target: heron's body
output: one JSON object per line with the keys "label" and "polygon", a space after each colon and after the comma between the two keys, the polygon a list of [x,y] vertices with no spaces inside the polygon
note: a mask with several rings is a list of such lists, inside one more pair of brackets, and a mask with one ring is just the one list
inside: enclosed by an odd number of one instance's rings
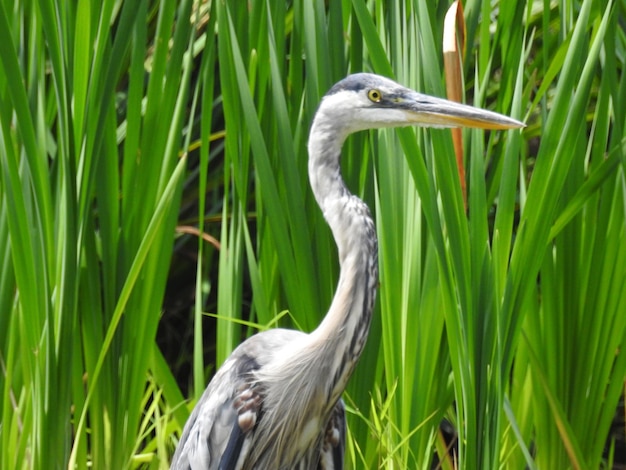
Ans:
{"label": "heron's body", "polygon": [[332,231],[337,244],[340,262],[340,279],[330,309],[317,329],[309,334],[285,329],[276,329],[256,334],[241,344],[220,368],[203,394],[186,425],[172,463],[172,470],[199,469],[239,470],[266,469],[328,470],[343,468],[343,454],[345,442],[345,418],[341,395],[360,356],[368,334],[378,278],[377,241],[375,227],[367,206],[347,190],[340,173],[340,154],[343,143],[349,134],[364,129],[410,125],[452,126],[457,125],[497,128],[521,127],[521,123],[497,114],[418,94],[386,78],[368,74],[357,74],[344,79],[333,87],[323,99],[314,119],[309,138],[309,175],[314,195]]}
{"label": "heron's body", "polygon": [[[246,432],[239,425],[239,415],[235,401],[250,385],[249,381],[238,379],[243,376],[250,376],[272,363],[274,351],[289,349],[292,344],[306,340],[306,334],[289,330],[277,329],[260,333],[252,337],[237,348],[217,373],[202,397],[203,406],[196,406],[180,439],[186,444],[181,446],[172,468],[207,469],[291,468],[301,470],[317,469],[320,461],[326,464],[320,468],[343,468],[336,464],[336,460],[343,461],[344,429],[343,404],[337,403],[337,415],[340,419],[335,421],[336,431],[329,429],[329,434],[338,436],[333,440],[325,439],[326,433],[317,432],[322,425],[309,421],[315,416],[321,417],[322,412],[310,399],[303,405],[308,414],[301,417],[305,424],[296,423],[296,416],[287,423],[281,422],[276,423],[274,436],[269,440],[258,433],[260,428],[253,427]],[[279,464],[281,457],[275,453],[275,446],[268,445],[282,440],[283,459],[299,463],[294,465]],[[286,403],[297,401],[298,395],[281,394],[278,400]],[[257,413],[256,420],[267,420],[260,407],[251,412]],[[304,429],[308,426],[310,433],[294,433],[293,429],[297,424]],[[231,465],[217,466],[225,455]],[[325,411],[328,422],[333,408]],[[288,434],[287,429],[292,429],[293,434]],[[271,390],[264,390],[268,397]],[[233,385],[221,386],[225,383]],[[231,449],[227,450],[230,443]]]}

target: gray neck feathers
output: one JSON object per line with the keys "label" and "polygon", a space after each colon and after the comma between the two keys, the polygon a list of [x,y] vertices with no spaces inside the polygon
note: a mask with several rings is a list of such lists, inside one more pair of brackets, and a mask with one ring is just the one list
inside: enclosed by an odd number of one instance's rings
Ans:
{"label": "gray neck feathers", "polygon": [[255,373],[257,380],[266,388],[263,419],[268,429],[276,430],[273,434],[260,436],[254,451],[260,455],[267,449],[275,450],[264,457],[265,468],[282,468],[283,462],[275,449],[280,448],[286,463],[289,456],[299,456],[313,445],[312,440],[322,438],[303,433],[301,429],[323,429],[361,354],[368,333],[378,280],[377,242],[374,224],[367,206],[348,191],[341,177],[339,163],[341,147],[348,133],[340,127],[325,126],[321,117],[314,122],[309,143],[309,174],[313,192],[333,233],[339,252],[341,272],[336,292],[329,310],[319,327],[299,342],[288,342],[275,358]]}
{"label": "gray neck feathers", "polygon": [[331,229],[338,248],[341,270],[338,286],[328,313],[320,325],[311,335],[316,348],[322,353],[317,362],[330,364],[329,372],[333,378],[333,388],[329,390],[331,402],[339,398],[360,356],[368,334],[378,280],[377,238],[374,224],[367,206],[347,189],[340,173],[340,152],[347,133],[340,125],[325,125],[323,119],[316,119],[313,124],[309,146],[309,175],[313,192]]}

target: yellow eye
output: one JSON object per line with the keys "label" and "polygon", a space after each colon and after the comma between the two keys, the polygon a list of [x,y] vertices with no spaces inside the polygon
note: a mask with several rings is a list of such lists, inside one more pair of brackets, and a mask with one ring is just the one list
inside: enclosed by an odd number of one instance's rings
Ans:
{"label": "yellow eye", "polygon": [[375,89],[372,89],[368,91],[368,98],[373,102],[379,103],[382,99],[382,94],[379,90]]}

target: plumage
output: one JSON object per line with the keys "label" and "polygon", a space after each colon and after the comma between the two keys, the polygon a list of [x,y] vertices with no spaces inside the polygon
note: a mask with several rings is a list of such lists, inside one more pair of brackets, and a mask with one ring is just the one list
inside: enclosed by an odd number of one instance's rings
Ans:
{"label": "plumage", "polygon": [[[273,329],[254,335],[237,348],[218,371],[202,396],[187,423],[172,463],[172,469],[215,469],[268,468],[337,469],[336,462],[342,461],[345,438],[344,432],[345,428],[343,404],[340,400],[330,411],[327,421],[332,421],[333,429],[324,429],[323,435],[318,432],[312,437],[315,441],[317,452],[306,452],[307,449],[294,449],[289,453],[300,454],[301,466],[285,467],[286,463],[273,467],[269,460],[276,458],[268,447],[267,439],[260,439],[254,426],[248,429],[241,426],[241,404],[249,405],[245,410],[255,416],[255,421],[265,420],[262,398],[265,394],[262,382],[255,380],[254,374],[260,369],[268,366],[276,352],[290,348],[292,344],[304,341],[307,335],[297,331],[281,329]],[[288,441],[283,447],[294,446],[297,442],[296,434],[285,435],[274,433],[274,439]],[[254,457],[258,460],[256,467],[244,465],[244,459]],[[293,397],[284,396],[279,402],[292,407]],[[265,449],[252,449],[252,443],[265,442]],[[318,466],[318,462],[325,462],[325,466]]]}
{"label": "plumage", "polygon": [[414,125],[454,126],[459,125],[496,128],[520,127],[522,123],[498,114],[422,95],[383,77],[371,74],[355,74],[335,84],[324,97],[315,115],[309,137],[309,176],[313,194],[331,229],[338,248],[340,275],[335,295],[328,312],[318,328],[309,334],[285,329],[276,329],[258,333],[242,343],[225,362],[212,379],[186,424],[171,465],[172,470],[247,470],[258,469],[337,470],[343,468],[346,423],[344,405],[340,398],[362,352],[368,334],[378,281],[378,256],[376,230],[368,207],[347,189],[340,173],[341,146],[349,134],[365,129]]}

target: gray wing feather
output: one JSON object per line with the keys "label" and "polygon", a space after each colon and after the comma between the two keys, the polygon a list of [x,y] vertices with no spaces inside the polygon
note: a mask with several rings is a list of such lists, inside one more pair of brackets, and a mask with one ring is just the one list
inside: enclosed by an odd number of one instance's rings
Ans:
{"label": "gray wing feather", "polygon": [[242,451],[243,446],[246,436],[240,426],[236,425],[232,429],[227,445],[223,454],[220,459],[219,470],[235,470]]}
{"label": "gray wing feather", "polygon": [[[254,413],[253,405],[261,402],[250,398],[250,376],[252,372],[272,360],[273,354],[290,341],[300,339],[304,334],[296,331],[279,329],[273,329],[253,336],[241,344],[224,363],[214,376],[196,405],[183,431],[171,464],[171,470],[201,470],[240,469],[250,451],[251,430],[256,423],[256,415],[251,423],[239,412],[243,405],[245,410]],[[248,401],[242,404],[240,399],[243,394]]]}
{"label": "gray wing feather", "polygon": [[201,470],[218,469],[219,460],[234,428],[238,427],[236,410],[233,405],[238,381],[235,372],[235,361],[229,360],[213,379],[198,402],[186,424],[171,465],[171,470]]}
{"label": "gray wing feather", "polygon": [[[265,468],[252,463],[248,459],[258,463],[259,454],[251,455],[257,442],[254,434],[263,432],[263,407],[264,386],[252,378],[257,370],[269,363],[284,344],[302,339],[303,333],[290,330],[273,329],[253,336],[239,346],[216,373],[196,405],[184,429],[171,464],[171,470],[240,470],[244,467]],[[310,470],[343,470],[346,434],[345,407],[340,399],[333,408],[325,430],[320,437],[318,444],[309,450],[294,468]]]}

